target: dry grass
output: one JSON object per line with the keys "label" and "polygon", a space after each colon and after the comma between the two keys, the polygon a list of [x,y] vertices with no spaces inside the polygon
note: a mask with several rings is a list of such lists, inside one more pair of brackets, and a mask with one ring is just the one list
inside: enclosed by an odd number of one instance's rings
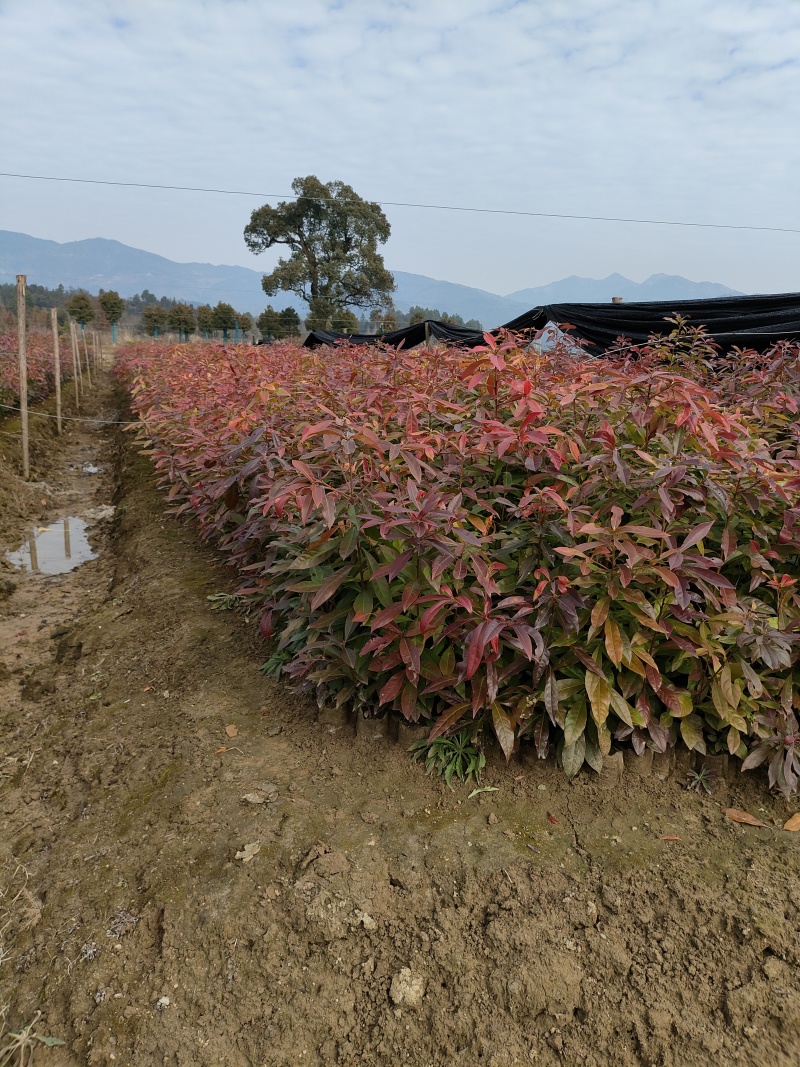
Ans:
{"label": "dry grass", "polygon": [[30,1067],[34,1062],[34,1055],[37,1048],[58,1046],[66,1044],[62,1039],[41,1035],[36,1028],[42,1013],[37,1012],[32,1021],[16,1032],[7,1028],[7,1008],[1,1008],[0,1013],[0,1067]]}

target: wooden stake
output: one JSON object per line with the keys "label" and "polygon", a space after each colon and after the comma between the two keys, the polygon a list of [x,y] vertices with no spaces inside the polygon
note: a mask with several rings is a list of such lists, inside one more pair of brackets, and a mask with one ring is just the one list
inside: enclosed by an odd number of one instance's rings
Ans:
{"label": "wooden stake", "polygon": [[90,390],[92,387],[92,383],[89,359],[86,337],[85,329],[81,330],[83,342],[85,361],[86,365],[87,385]]}
{"label": "wooden stake", "polygon": [[21,414],[23,476],[27,481],[30,475],[29,436],[27,394],[26,318],[26,275],[16,275],[17,291],[17,323],[18,343],[20,408]]}
{"label": "wooden stake", "polygon": [[57,432],[60,436],[62,432],[61,380],[60,357],[57,309],[51,308],[51,322],[53,338],[54,352],[54,366]]}
{"label": "wooden stake", "polygon": [[70,335],[73,365],[73,381],[75,393],[76,413],[80,413],[80,393],[82,385],[82,379],[77,347],[76,327],[74,322],[70,322]]}

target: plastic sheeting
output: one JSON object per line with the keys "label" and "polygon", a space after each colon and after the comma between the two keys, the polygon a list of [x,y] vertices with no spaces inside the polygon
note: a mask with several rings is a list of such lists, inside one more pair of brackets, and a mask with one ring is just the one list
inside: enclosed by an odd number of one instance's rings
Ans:
{"label": "plastic sheeting", "polygon": [[[674,326],[666,320],[676,315],[686,318],[690,325],[703,325],[711,337],[726,351],[734,347],[762,350],[779,340],[800,340],[800,293],[773,295],[725,297],[712,299],[624,303],[553,304],[536,307],[491,332],[495,335],[502,329],[523,333],[538,331],[548,324],[572,325],[575,335],[589,342],[589,351],[603,352],[622,336],[637,344],[645,344],[651,335],[670,333]],[[359,344],[383,343],[396,347],[411,348],[426,341],[426,325],[429,338],[471,348],[484,343],[484,334],[433,320],[403,329],[376,335],[350,335],[327,331],[314,331],[304,340],[307,348],[344,342]]]}

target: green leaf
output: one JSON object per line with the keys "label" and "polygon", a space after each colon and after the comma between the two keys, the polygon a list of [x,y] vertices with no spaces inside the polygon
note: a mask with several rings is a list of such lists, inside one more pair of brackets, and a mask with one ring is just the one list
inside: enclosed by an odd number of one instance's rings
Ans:
{"label": "green leaf", "polygon": [[591,613],[591,625],[597,630],[602,627],[607,617],[611,601],[609,596],[605,596],[598,601],[594,606]]}
{"label": "green leaf", "polygon": [[353,610],[355,614],[367,616],[371,614],[373,606],[373,599],[372,595],[369,591],[365,591],[358,594],[355,599],[353,605]]}
{"label": "green leaf", "polygon": [[585,687],[590,701],[593,719],[599,724],[604,723],[608,715],[610,707],[610,688],[606,679],[587,670],[585,677]]}
{"label": "green leaf", "polygon": [[562,767],[568,778],[573,778],[579,771],[583,765],[586,749],[585,738],[582,733],[574,744],[564,746],[561,757],[562,761]]}
{"label": "green leaf", "polygon": [[731,726],[728,731],[726,740],[728,750],[731,755],[735,755],[738,751],[741,744],[741,736],[739,732],[735,727]]}
{"label": "green leaf", "polygon": [[470,794],[468,795],[468,799],[472,799],[480,794],[490,792],[499,791],[499,787],[484,786],[472,790]]}
{"label": "green leaf", "polygon": [[610,690],[610,702],[616,715],[628,726],[632,728],[634,725],[634,710],[623,697],[620,693],[615,690]]}
{"label": "green leaf", "polygon": [[393,598],[390,589],[389,584],[385,578],[379,578],[371,581],[370,586],[374,591],[379,601],[384,608],[390,606],[393,602]]}
{"label": "green leaf", "polygon": [[557,682],[558,702],[562,704],[571,697],[577,694],[584,688],[583,681],[575,678],[560,678]]}
{"label": "green leaf", "polygon": [[346,531],[342,538],[339,553],[342,559],[346,559],[356,549],[360,532],[357,526],[350,526]]}
{"label": "green leaf", "polygon": [[741,697],[741,689],[732,681],[730,666],[726,663],[719,672],[719,683],[722,694],[729,705],[733,708],[737,708]]}
{"label": "green leaf", "polygon": [[759,676],[749,663],[743,660],[739,662],[744,676],[747,683],[748,690],[751,696],[758,698],[763,694],[763,685]]}
{"label": "green leaf", "polygon": [[513,751],[515,736],[515,732],[509,716],[499,703],[495,702],[492,706],[492,719],[495,732],[507,761],[509,760]]}
{"label": "green leaf", "polygon": [[38,1042],[47,1047],[54,1047],[63,1046],[67,1043],[60,1038],[43,1036],[39,1035],[34,1035]]}
{"label": "green leaf", "polygon": [[585,700],[581,699],[573,704],[567,713],[564,725],[564,740],[565,746],[572,746],[583,733],[585,729],[587,720],[587,710]]}
{"label": "green leaf", "polygon": [[442,654],[439,661],[439,667],[442,674],[447,677],[453,674],[455,667],[455,654],[452,645],[449,645]]}
{"label": "green leaf", "polygon": [[601,754],[605,756],[610,754],[612,738],[607,722],[597,726],[598,746]]}
{"label": "green leaf", "polygon": [[606,619],[604,629],[605,646],[609,658],[616,668],[619,668],[622,662],[624,647],[621,632],[617,622],[610,616]]}
{"label": "green leaf", "polygon": [[594,770],[599,774],[602,769],[603,759],[603,755],[598,745],[596,745],[587,737],[585,749],[585,762]]}
{"label": "green leaf", "polygon": [[680,730],[682,738],[688,749],[697,751],[703,754],[707,751],[703,737],[703,725],[702,721],[698,715],[693,714],[681,720],[680,721]]}
{"label": "green leaf", "polygon": [[544,704],[549,716],[555,721],[558,713],[559,701],[559,690],[553,669],[549,668],[546,676],[544,688]]}

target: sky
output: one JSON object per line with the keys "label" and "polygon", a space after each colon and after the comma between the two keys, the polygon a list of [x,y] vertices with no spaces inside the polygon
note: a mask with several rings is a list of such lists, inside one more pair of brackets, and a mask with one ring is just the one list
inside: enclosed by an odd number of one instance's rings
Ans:
{"label": "sky", "polygon": [[[800,229],[800,2],[796,0],[273,0],[0,0],[0,172],[255,191],[258,197],[119,188],[0,177],[0,227],[62,242],[104,236],[177,260],[237,264],[270,271],[277,254],[251,255],[241,236],[252,209],[290,194],[292,178],[307,175],[349,183],[364,199],[492,209]],[[383,251],[387,266],[505,294],[572,275],[601,278],[616,271],[637,281],[659,272],[721,283],[745,292],[800,291],[800,235],[561,219],[386,206],[393,233]]]}

